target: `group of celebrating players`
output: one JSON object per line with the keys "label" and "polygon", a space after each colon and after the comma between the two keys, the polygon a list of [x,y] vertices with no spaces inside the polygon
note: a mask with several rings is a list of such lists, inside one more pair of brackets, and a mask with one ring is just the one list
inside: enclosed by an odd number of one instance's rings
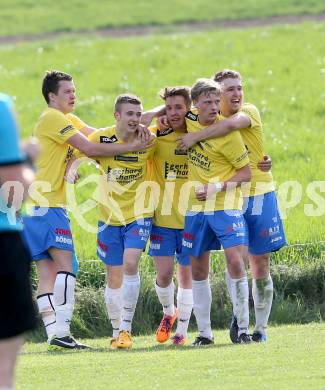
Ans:
{"label": "group of celebrating players", "polygon": [[[149,255],[153,257],[157,272],[155,288],[163,310],[163,317],[156,333],[157,342],[163,343],[171,338],[172,345],[183,345],[187,338],[187,329],[193,308],[199,333],[193,344],[197,346],[214,344],[210,320],[211,294],[209,279],[210,251],[223,248],[226,262],[226,282],[233,307],[233,315],[230,328],[230,339],[235,343],[266,342],[266,330],[273,299],[273,285],[270,273],[270,254],[287,244],[278,209],[271,169],[271,162],[264,152],[262,123],[256,106],[244,102],[243,88],[240,73],[232,70],[220,70],[211,79],[199,78],[191,88],[182,86],[166,87],[159,93],[165,104],[143,114],[141,99],[134,95],[124,94],[116,98],[114,110],[115,126],[95,130],[72,113],[76,102],[75,86],[71,76],[59,71],[48,71],[43,79],[42,92],[48,106],[41,115],[34,131],[40,146],[40,154],[36,164],[36,180],[31,197],[32,207],[29,215],[25,216],[23,233],[38,272],[37,304],[46,330],[50,348],[84,349],[89,347],[75,340],[70,333],[70,324],[73,313],[76,277],[76,260],[72,235],[67,213],[66,182],[78,179],[77,166],[84,156],[95,160],[100,168],[99,186],[97,254],[107,268],[107,283],[105,290],[105,301],[113,332],[110,344],[111,349],[131,348],[132,344],[131,329],[140,289],[139,262],[149,240]],[[249,290],[246,269],[249,263],[252,276],[252,292],[256,321],[253,334],[249,335]],[[174,257],[178,261],[176,306],[174,299]],[[148,127],[155,116],[159,119],[156,126]],[[171,333],[175,320],[178,324],[172,338]]]}

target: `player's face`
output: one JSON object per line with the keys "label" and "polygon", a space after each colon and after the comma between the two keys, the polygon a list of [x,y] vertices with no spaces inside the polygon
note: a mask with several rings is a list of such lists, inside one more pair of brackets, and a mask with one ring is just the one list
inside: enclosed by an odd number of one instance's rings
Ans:
{"label": "player's face", "polygon": [[166,113],[168,122],[173,129],[175,130],[183,128],[185,125],[185,116],[189,109],[186,104],[185,100],[183,96],[172,96],[166,98]]}
{"label": "player's face", "polygon": [[237,113],[240,109],[243,102],[244,97],[242,85],[241,80],[236,78],[228,78],[222,81],[221,109],[221,111],[225,113],[232,114],[230,115]]}
{"label": "player's face", "polygon": [[214,122],[220,109],[220,95],[213,93],[207,94],[201,94],[198,98],[194,103],[195,107],[198,109],[199,119],[200,123],[204,125],[208,125]]}
{"label": "player's face", "polygon": [[134,134],[136,131],[140,122],[143,109],[142,110],[142,105],[138,105],[127,103],[125,103],[121,105],[120,110],[119,112],[115,112],[115,117],[120,129],[130,134]]}
{"label": "player's face", "polygon": [[76,91],[75,86],[73,81],[59,80],[59,86],[57,94],[51,93],[49,95],[51,105],[61,111],[65,114],[72,112],[74,110],[76,101]]}

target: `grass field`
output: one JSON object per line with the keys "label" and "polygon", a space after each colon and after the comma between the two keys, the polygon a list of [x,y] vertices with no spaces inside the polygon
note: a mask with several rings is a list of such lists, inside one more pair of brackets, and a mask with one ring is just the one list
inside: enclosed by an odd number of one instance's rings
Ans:
{"label": "grass field", "polygon": [[[325,324],[311,324],[303,326],[289,326],[273,327],[269,329],[269,339],[266,344],[232,345],[229,340],[227,331],[215,331],[216,343],[213,347],[194,349],[188,345],[177,349],[168,345],[155,345],[154,335],[134,338],[134,348],[130,351],[108,351],[108,339],[85,340],[95,349],[89,352],[47,352],[45,344],[26,344],[19,362],[17,377],[17,390],[67,389],[71,390],[84,389],[164,389],[168,388],[191,389],[250,389],[254,390],[275,389],[309,389],[318,390],[325,388],[324,348]],[[194,340],[195,334],[190,334],[189,341]]]}
{"label": "grass field", "polygon": [[245,0],[238,2],[224,2],[220,0],[213,1],[203,0],[190,1],[184,0],[169,0],[165,1],[153,0],[140,0],[135,3],[131,0],[117,2],[113,0],[102,1],[98,0],[89,1],[81,0],[72,0],[68,2],[58,1],[54,3],[50,0],[44,0],[40,2],[35,2],[31,0],[1,0],[0,35],[10,35],[38,33],[57,31],[63,31],[86,30],[116,26],[126,26],[156,24],[166,25],[179,22],[214,20],[230,20],[292,14],[316,14],[325,11],[325,4],[319,0],[307,0],[300,2],[293,0],[268,0],[258,2],[254,0]]}
{"label": "grass field", "polygon": [[[186,84],[191,85],[197,77],[210,75],[221,67],[230,67],[238,69],[244,77],[247,100],[256,104],[261,111],[266,137],[266,149],[273,159],[273,172],[280,191],[279,196],[286,217],[285,224],[289,242],[304,242],[321,240],[325,237],[323,187],[316,188],[318,199],[312,201],[307,194],[311,190],[308,186],[311,181],[324,180],[325,162],[322,143],[318,141],[323,138],[325,117],[324,102],[325,96],[323,88],[325,73],[325,25],[320,23],[308,23],[300,25],[262,28],[239,31],[233,30],[188,34],[177,34],[115,40],[90,37],[80,40],[75,38],[4,46],[0,46],[1,89],[14,96],[24,136],[29,136],[44,105],[40,92],[40,81],[44,71],[50,68],[58,68],[73,74],[78,90],[79,104],[76,111],[86,122],[99,127],[113,124],[112,107],[115,96],[124,91],[132,91],[143,98],[145,109],[161,103],[157,96],[159,89],[165,85]],[[94,257],[94,244],[83,244],[90,241],[88,234],[75,227],[79,255],[83,258]],[[79,191],[83,200],[92,196],[93,185],[82,186],[81,181]],[[97,213],[93,210],[85,215],[95,228]],[[315,216],[305,216],[305,204],[311,212]],[[285,181],[293,181],[289,186]]]}

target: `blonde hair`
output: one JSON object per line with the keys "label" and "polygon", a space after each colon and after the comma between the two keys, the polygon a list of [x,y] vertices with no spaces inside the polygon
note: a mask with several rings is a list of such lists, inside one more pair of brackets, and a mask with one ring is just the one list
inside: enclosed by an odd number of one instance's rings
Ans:
{"label": "blonde hair", "polygon": [[221,95],[221,89],[220,84],[211,79],[205,78],[199,78],[192,87],[191,90],[191,97],[193,101],[197,100],[199,96],[203,94],[206,95],[213,93],[217,95]]}

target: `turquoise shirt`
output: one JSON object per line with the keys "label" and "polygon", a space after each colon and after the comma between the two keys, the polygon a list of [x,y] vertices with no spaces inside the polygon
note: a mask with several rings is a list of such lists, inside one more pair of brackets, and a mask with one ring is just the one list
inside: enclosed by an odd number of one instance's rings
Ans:
{"label": "turquoise shirt", "polygon": [[[19,144],[19,134],[17,125],[13,111],[13,103],[9,96],[0,93],[0,166],[6,166],[21,163],[25,158]],[[8,207],[2,196],[2,184],[0,176],[0,231],[5,231],[20,230],[22,225],[16,219],[15,211],[12,207]]]}

